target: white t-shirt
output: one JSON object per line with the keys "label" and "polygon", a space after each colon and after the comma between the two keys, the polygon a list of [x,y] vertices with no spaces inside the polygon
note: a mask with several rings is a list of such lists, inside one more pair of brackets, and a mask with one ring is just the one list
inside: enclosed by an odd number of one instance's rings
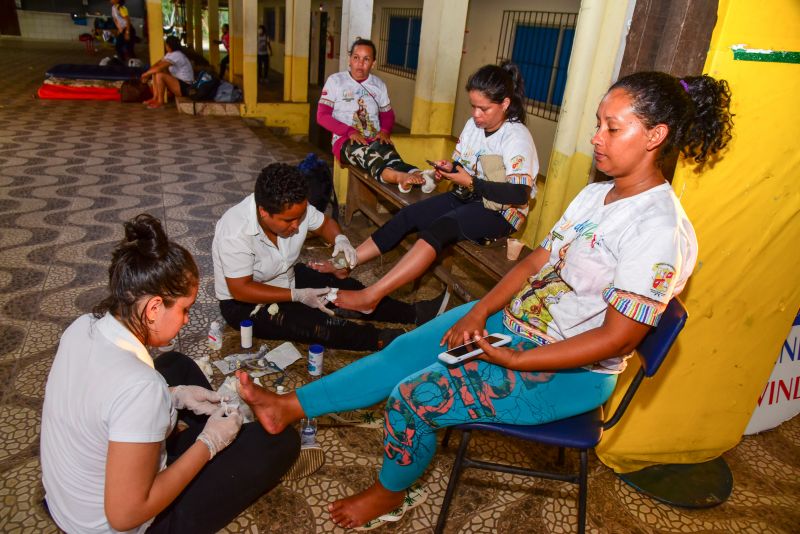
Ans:
{"label": "white t-shirt", "polygon": [[111,12],[113,18],[118,28],[126,29],[128,22],[126,18],[128,16],[128,12],[127,7],[124,6],[112,5]]}
{"label": "white t-shirt", "polygon": [[[333,119],[357,129],[365,138],[374,138],[380,130],[379,113],[389,111],[391,107],[387,89],[385,83],[375,75],[370,74],[367,79],[360,83],[353,79],[349,72],[340,72],[332,75],[327,79],[322,91],[319,103],[333,108]],[[340,136],[333,134],[332,145],[336,143]]]}
{"label": "white t-shirt", "polygon": [[[540,246],[550,251],[549,261],[531,278],[505,309],[504,323],[507,328],[540,344],[566,339],[602,325],[609,304],[628,318],[654,326],[671,298],[681,292],[696,263],[698,246],[694,230],[670,185],[666,183],[634,196],[604,205],[604,200],[614,182],[589,184],[575,198]],[[624,371],[626,357],[615,357],[586,367],[596,372],[617,373]]]}
{"label": "white t-shirt", "polygon": [[308,232],[316,230],[321,227],[324,221],[324,215],[313,206],[309,204],[305,215],[296,233],[288,238],[278,236],[276,245],[266,236],[258,222],[254,195],[251,194],[238,204],[230,208],[220,219],[216,225],[212,248],[216,297],[220,300],[232,299],[225,278],[237,278],[252,275],[254,281],[282,288],[294,288],[294,266],[299,256]]}
{"label": "white t-shirt", "polygon": [[[176,418],[165,379],[153,368],[153,360],[139,340],[109,313],[99,320],[87,314],[74,321],[63,334],[47,380],[42,418],[40,450],[43,483],[49,509],[58,526],[68,532],[95,533],[114,532],[107,520],[104,510],[105,473],[109,441],[143,443],[163,442],[175,424]],[[161,456],[161,470],[166,467],[166,449],[162,443]],[[151,521],[131,531],[144,532]]]}
{"label": "white t-shirt", "polygon": [[168,53],[162,58],[166,61],[170,63],[169,71],[172,76],[191,85],[194,80],[194,73],[191,63],[183,52],[179,51],[173,51]]}
{"label": "white t-shirt", "polygon": [[[504,122],[500,128],[487,137],[484,129],[477,127],[474,120],[470,117],[461,133],[453,154],[453,160],[459,162],[470,174],[480,179],[486,179],[480,164],[479,157],[483,155],[502,155],[508,183],[528,185],[531,189],[531,199],[536,195],[536,177],[539,171],[539,164],[536,149],[530,132],[525,125],[518,122]],[[522,226],[529,210],[528,204],[518,206],[513,206],[500,211],[505,218],[516,230]]]}

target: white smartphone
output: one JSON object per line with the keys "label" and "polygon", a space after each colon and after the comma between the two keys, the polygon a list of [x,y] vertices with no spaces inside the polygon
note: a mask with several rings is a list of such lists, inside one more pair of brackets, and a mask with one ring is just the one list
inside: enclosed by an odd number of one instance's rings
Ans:
{"label": "white smartphone", "polygon": [[[455,347],[439,354],[438,359],[443,362],[452,365],[465,361],[479,354],[483,353],[483,349],[479,348],[473,341],[466,344]],[[511,337],[507,335],[494,333],[483,338],[490,344],[495,347],[506,345],[511,342]]]}

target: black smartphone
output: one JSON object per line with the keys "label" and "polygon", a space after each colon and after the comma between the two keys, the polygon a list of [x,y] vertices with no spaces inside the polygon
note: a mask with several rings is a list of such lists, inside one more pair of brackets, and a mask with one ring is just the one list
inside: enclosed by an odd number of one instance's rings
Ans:
{"label": "black smartphone", "polygon": [[449,172],[444,168],[438,165],[434,162],[426,159],[425,161],[435,169],[439,170],[443,172]]}

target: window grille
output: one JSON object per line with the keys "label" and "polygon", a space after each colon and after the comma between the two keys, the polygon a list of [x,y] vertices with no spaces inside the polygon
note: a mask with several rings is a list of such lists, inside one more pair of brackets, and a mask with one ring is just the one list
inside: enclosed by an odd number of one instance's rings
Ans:
{"label": "window grille", "polygon": [[497,57],[498,63],[505,60],[511,60],[519,67],[525,84],[526,112],[555,122],[558,118],[566,84],[567,71],[575,33],[576,13],[566,13],[523,11],[504,11]]}
{"label": "window grille", "polygon": [[422,8],[408,9],[401,9],[391,8],[382,10],[381,19],[377,69],[407,78],[415,79],[418,63],[422,16]]}

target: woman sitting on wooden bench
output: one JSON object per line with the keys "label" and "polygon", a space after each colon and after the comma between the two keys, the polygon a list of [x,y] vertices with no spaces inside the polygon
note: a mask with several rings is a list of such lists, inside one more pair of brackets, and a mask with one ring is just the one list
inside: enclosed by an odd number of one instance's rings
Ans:
{"label": "woman sitting on wooden bench", "polygon": [[466,86],[473,112],[461,133],[451,161],[436,161],[436,180],[448,179],[457,186],[453,190],[410,205],[402,209],[357,248],[357,263],[361,264],[393,249],[411,232],[418,232],[419,239],[402,259],[375,284],[360,291],[340,291],[335,303],[338,307],[364,312],[372,309],[389,293],[424,274],[444,248],[466,239],[478,243],[504,237],[521,228],[528,213],[528,202],[536,193],[535,179],[539,168],[536,150],[530,132],[525,125],[524,91],[522,78],[518,68],[509,62],[502,65],[486,65],[470,76]]}

